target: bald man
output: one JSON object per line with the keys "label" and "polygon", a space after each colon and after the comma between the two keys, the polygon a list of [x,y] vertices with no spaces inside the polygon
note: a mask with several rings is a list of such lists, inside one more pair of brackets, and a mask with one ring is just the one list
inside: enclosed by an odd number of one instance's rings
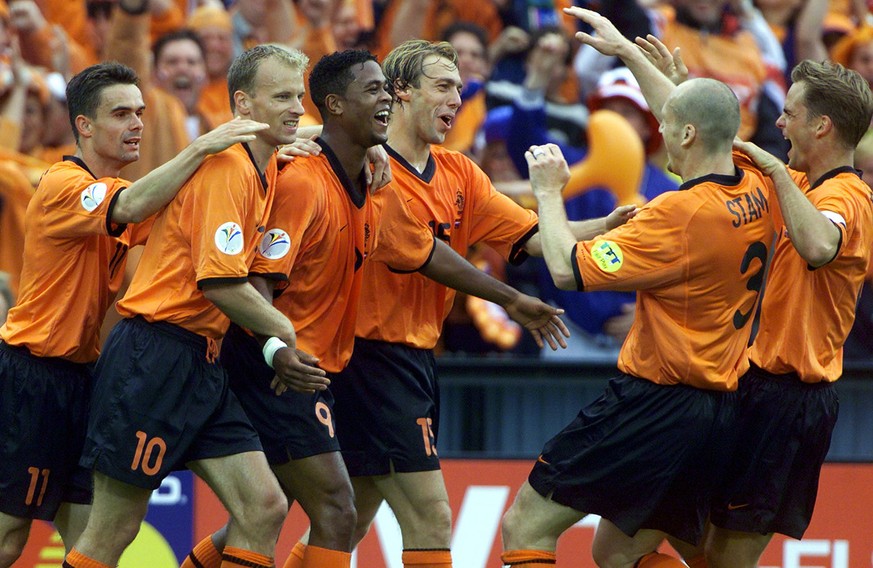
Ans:
{"label": "bald man", "polygon": [[546,262],[557,287],[568,290],[637,290],[636,320],[619,354],[619,376],[613,378],[603,395],[581,411],[574,421],[547,443],[503,521],[504,564],[529,568],[555,565],[557,537],[589,513],[601,515],[592,550],[597,566],[615,568],[685,566],[678,560],[655,552],[665,534],[693,543],[701,541],[711,495],[718,483],[735,413],[738,378],[749,369],[747,349],[754,333],[755,314],[775,232],[770,210],[776,198],[751,160],[731,149],[741,121],[738,99],[726,85],[711,79],[693,79],[676,88],[634,45],[620,35],[605,18],[587,10],[570,9],[595,28],[597,36],[581,36],[596,48],[620,46],[609,51],[623,58],[637,78],[660,124],[671,169],[684,180],[678,191],[664,193],[646,204],[630,222],[590,241],[577,242],[571,235],[560,193],[570,173],[557,145],[534,146],[525,154],[539,206],[541,238]]}

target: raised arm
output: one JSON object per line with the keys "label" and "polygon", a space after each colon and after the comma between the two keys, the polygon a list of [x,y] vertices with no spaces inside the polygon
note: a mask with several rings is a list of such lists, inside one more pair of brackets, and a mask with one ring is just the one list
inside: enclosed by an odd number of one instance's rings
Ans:
{"label": "raised arm", "polygon": [[590,26],[594,33],[577,32],[575,37],[581,42],[591,46],[603,54],[619,57],[632,72],[636,78],[651,110],[658,120],[661,121],[663,105],[676,85],[654,66],[639,47],[623,36],[609,20],[596,12],[577,7],[565,8],[564,12],[575,17]]}
{"label": "raised arm", "polygon": [[252,141],[256,138],[254,133],[267,127],[267,124],[236,118],[200,136],[174,158],[135,182],[126,190],[120,193],[111,214],[112,223],[135,223],[146,219],[172,200],[182,186],[209,154],[217,153],[237,143]]}

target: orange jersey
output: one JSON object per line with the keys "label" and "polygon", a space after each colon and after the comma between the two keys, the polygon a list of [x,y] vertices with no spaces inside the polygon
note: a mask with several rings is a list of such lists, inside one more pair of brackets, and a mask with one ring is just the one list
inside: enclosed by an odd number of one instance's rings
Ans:
{"label": "orange jersey", "polygon": [[736,390],[738,378],[748,370],[748,346],[775,233],[771,211],[777,201],[762,175],[741,156],[734,154],[741,176],[710,175],[686,182],[678,190],[662,194],[643,207],[633,220],[591,241],[577,243],[575,253],[577,282],[583,290],[638,290],[635,321],[619,355],[618,366],[621,371],[665,385],[681,383],[712,390]]}
{"label": "orange jersey", "polygon": [[[488,177],[464,155],[431,145],[431,155],[424,172],[420,174],[394,150],[385,146],[391,158],[392,182],[413,215],[431,228],[434,236],[443,240],[462,256],[466,256],[469,247],[481,241],[489,246],[515,263],[524,259],[523,244],[535,231],[537,216],[494,189]],[[433,349],[440,334],[443,321],[450,311],[455,292],[419,274],[407,275],[398,274],[377,263],[370,263],[365,268],[356,336],[365,338],[405,344],[416,348]]]}
{"label": "orange jersey", "polygon": [[259,172],[247,146],[238,144],[218,154],[209,156],[195,173],[183,186],[173,201],[159,213],[129,289],[117,306],[118,312],[124,317],[142,316],[148,321],[166,321],[208,338],[221,339],[229,324],[229,319],[203,295],[201,288],[206,283],[246,283],[249,269],[261,237],[273,197],[276,174],[276,157],[272,157],[264,173]]}
{"label": "orange jersey", "polygon": [[793,247],[786,228],[782,227],[764,297],[760,332],[752,348],[752,362],[774,374],[795,373],[805,382],[835,381],[842,375],[842,346],[853,324],[857,302],[865,276],[873,242],[873,196],[870,188],[853,168],[845,167],[831,171],[811,186],[805,175],[792,171],[792,177],[816,208],[829,218],[840,231],[841,239],[837,254],[831,262],[812,270]]}
{"label": "orange jersey", "polygon": [[0,163],[0,225],[3,231],[3,237],[0,241],[0,270],[8,273],[10,277],[10,285],[13,295],[17,295],[18,285],[23,260],[24,240],[24,229],[27,206],[33,193],[33,187],[18,164],[3,160]]}
{"label": "orange jersey", "polygon": [[80,159],[68,156],[65,161],[54,164],[43,177],[28,206],[25,223],[25,248],[18,303],[10,311],[6,324],[0,331],[0,338],[12,345],[23,346],[36,356],[64,358],[79,363],[94,362],[99,354],[99,331],[104,317],[122,282],[128,247],[145,241],[150,223],[141,224],[135,228],[111,224],[111,211],[120,193],[130,182],[116,178],[95,178]]}
{"label": "orange jersey", "polygon": [[767,69],[753,36],[749,32],[741,31],[731,35],[707,33],[689,27],[675,21],[673,14],[669,12],[664,13],[661,22],[661,39],[669,49],[681,48],[682,58],[688,69],[690,77],[701,77],[714,78],[727,84],[733,91],[739,100],[741,113],[741,124],[738,136],[747,141],[757,129],[757,120],[756,109],[767,74]]}
{"label": "orange jersey", "polygon": [[288,280],[288,285],[273,303],[295,326],[299,348],[318,357],[322,368],[330,372],[339,372],[346,366],[353,350],[355,324],[362,278],[362,262],[375,260],[386,262],[395,270],[414,271],[425,265],[433,252],[434,238],[428,228],[410,215],[394,189],[390,186],[380,189],[371,199],[362,183],[355,184],[346,176],[331,149],[323,140],[318,140],[323,150],[319,157],[299,158],[281,170],[277,184],[277,192],[267,231],[252,267],[252,274]]}

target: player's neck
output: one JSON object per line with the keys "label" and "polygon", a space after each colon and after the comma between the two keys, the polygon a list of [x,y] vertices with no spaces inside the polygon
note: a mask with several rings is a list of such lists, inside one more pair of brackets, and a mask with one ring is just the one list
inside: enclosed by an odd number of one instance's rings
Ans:
{"label": "player's neck", "polygon": [[366,163],[366,156],[367,148],[360,145],[352,141],[350,137],[342,129],[332,128],[326,123],[321,135],[321,138],[330,148],[340,163],[347,176],[352,180],[356,180]]}
{"label": "player's neck", "polygon": [[388,133],[388,145],[421,173],[425,169],[430,155],[430,150],[431,146],[429,142],[420,138],[414,128],[409,128],[400,121],[396,123],[392,122],[389,126]]}
{"label": "player's neck", "polygon": [[733,176],[737,172],[730,152],[723,152],[713,155],[711,154],[689,153],[680,174],[684,182],[709,175],[718,175]]}
{"label": "player's neck", "polygon": [[275,151],[275,147],[267,142],[256,137],[256,139],[246,143],[257,167],[260,172],[264,172],[272,156]]}
{"label": "player's neck", "polygon": [[821,151],[813,152],[809,159],[809,163],[805,172],[810,184],[814,183],[826,174],[838,168],[847,166],[854,167],[854,150],[847,149],[843,149],[834,144],[827,146],[822,145]]}
{"label": "player's neck", "polygon": [[78,145],[74,156],[78,158],[84,162],[90,172],[98,179],[105,177],[115,178],[119,177],[121,169],[128,164],[120,163],[118,160],[105,158],[87,148],[83,149],[81,145]]}

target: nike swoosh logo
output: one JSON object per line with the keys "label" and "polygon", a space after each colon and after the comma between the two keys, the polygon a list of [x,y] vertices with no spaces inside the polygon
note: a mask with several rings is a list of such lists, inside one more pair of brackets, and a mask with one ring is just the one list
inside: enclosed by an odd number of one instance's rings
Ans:
{"label": "nike swoosh logo", "polygon": [[726,508],[730,511],[739,509],[750,506],[749,505],[749,503],[745,503],[737,505],[736,505],[729,503]]}
{"label": "nike swoosh logo", "polygon": [[341,227],[339,231],[342,232],[346,227],[347,229],[348,224],[347,224],[342,227]]}
{"label": "nike swoosh logo", "polygon": [[546,465],[550,465],[550,463],[544,460],[541,454],[537,459],[537,462],[542,463]]}
{"label": "nike swoosh logo", "polygon": [[409,198],[411,199],[407,199],[406,202],[407,203],[408,203],[414,200],[414,198]]}

